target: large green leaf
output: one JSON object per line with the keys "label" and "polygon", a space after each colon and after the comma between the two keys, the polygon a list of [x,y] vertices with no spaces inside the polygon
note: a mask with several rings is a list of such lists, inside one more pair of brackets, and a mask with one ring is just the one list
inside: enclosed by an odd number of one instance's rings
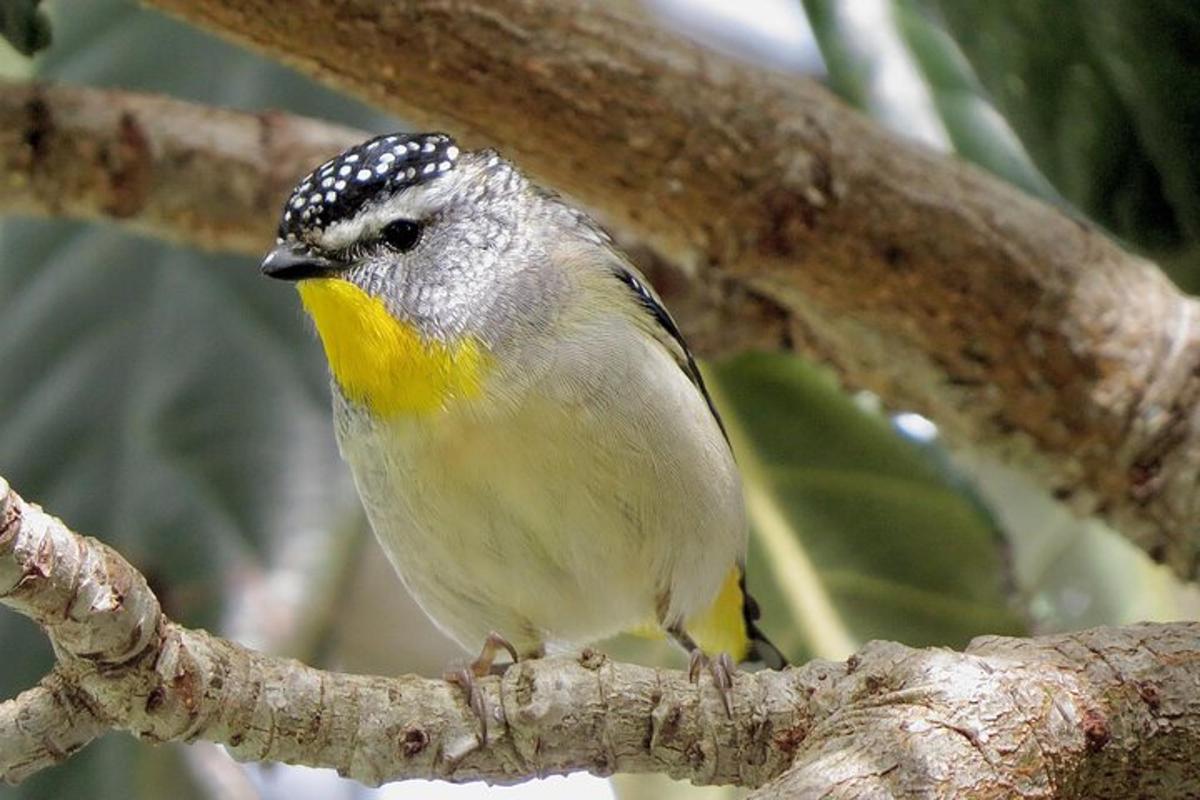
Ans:
{"label": "large green leaf", "polygon": [[[346,544],[360,533],[358,504],[332,440],[324,362],[288,288],[260,278],[254,260],[182,251],[108,227],[12,219],[0,225],[0,244],[8,256],[0,262],[0,352],[8,377],[0,385],[0,472],[25,496],[44,505],[74,528],[110,541],[148,575],[171,614],[190,624],[218,627],[258,645],[298,647],[319,642],[328,631],[296,628],[309,621],[327,627],[332,620],[323,606],[341,591],[331,584],[353,549]],[[205,102],[250,108],[281,107],[378,130],[395,124],[274,65],[127,2],[52,3],[56,44],[33,62],[38,77],[163,92]],[[188,780],[176,750],[155,750],[124,736],[111,736],[66,764],[38,776],[11,793],[23,797],[156,797],[187,792]],[[0,614],[0,637],[6,657],[0,675],[0,696],[10,696],[36,680],[52,661],[43,636],[12,614]]]}
{"label": "large green leaf", "polygon": [[859,408],[835,387],[829,377],[798,359],[783,356],[749,355],[721,364],[711,371],[713,388],[723,410],[745,480],[749,513],[754,529],[748,567],[750,588],[764,609],[764,627],[791,658],[843,656],[867,639],[884,637],[916,645],[939,644],[957,646],[982,633],[1019,633],[1024,626],[1008,602],[1002,538],[984,508],[920,447],[898,436],[883,418]]}
{"label": "large green leaf", "polygon": [[1039,168],[1068,200],[1113,232],[1160,258],[1186,288],[1200,288],[1200,161],[1195,157],[1200,135],[1200,5],[1191,0],[1026,0],[998,3],[981,0],[925,0],[937,9],[1002,113],[1012,125]]}
{"label": "large green leaf", "polygon": [[1101,1],[1051,0],[990,3],[983,0],[803,0],[828,67],[831,84],[842,96],[896,130],[937,144],[940,131],[957,154],[1056,204],[1070,204],[1160,261],[1186,289],[1200,289],[1200,165],[1191,157],[1200,137],[1200,7],[1190,0]]}

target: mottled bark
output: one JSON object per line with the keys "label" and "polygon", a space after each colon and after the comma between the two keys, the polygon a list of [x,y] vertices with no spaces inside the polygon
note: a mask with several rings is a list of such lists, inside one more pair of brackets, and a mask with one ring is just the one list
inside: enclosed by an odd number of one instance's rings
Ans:
{"label": "mottled bark", "polygon": [[297,177],[325,158],[364,138],[359,131],[275,112],[251,114],[197,105],[165,97],[128,92],[0,81],[0,171],[5,189],[0,208],[7,212],[119,221],[140,231],[202,249],[260,253],[273,239],[280,208]]}
{"label": "mottled bark", "polygon": [[550,0],[294,0],[284,9],[271,0],[150,0],[152,4],[254,47],[421,125],[447,128],[470,144],[495,144],[544,181],[571,193],[675,262],[689,281],[749,295],[774,335],[786,317],[781,344],[834,364],[850,385],[872,389],[892,405],[926,412],[957,442],[978,447],[1038,476],[1047,488],[1080,512],[1099,514],[1183,577],[1200,570],[1200,449],[1195,421],[1200,353],[1195,302],[1180,295],[1154,266],[1121,250],[1096,230],[981,173],[884,133],[808,81],[768,72],[704,51],[602,2]]}
{"label": "mottled bark", "polygon": [[708,679],[693,686],[684,673],[612,662],[598,653],[525,662],[481,683],[493,714],[486,743],[460,689],[444,682],[412,676],[389,678],[332,673],[254,651],[167,620],[142,575],[109,547],[77,534],[0,484],[0,602],[38,622],[53,642],[60,663],[41,685],[0,704],[0,776],[15,782],[69,755],[107,728],[129,731],[148,741],[205,740],[225,745],[237,758],[330,767],[367,784],[418,777],[510,783],[541,775],[571,772],[659,772],[696,782],[757,787],[756,796],[1092,797],[1187,796],[1200,793],[1200,692],[1200,624],[1140,625],[1029,640],[980,638],[964,653],[875,642],[845,662],[817,661],[788,671],[736,675],[729,717]]}
{"label": "mottled bark", "polygon": [[10,783],[17,783],[47,767],[67,759],[109,728],[93,711],[86,695],[56,671],[46,676],[40,683],[12,699],[0,703],[0,779]]}
{"label": "mottled bark", "polygon": [[[299,176],[335,153],[368,137],[368,133],[278,112],[248,113],[209,107],[158,96],[113,90],[0,81],[0,180],[6,188],[0,197],[0,212],[114,221],[148,234],[200,249],[230,251],[259,258],[273,241],[282,205]],[[696,282],[675,265],[631,239],[630,250],[680,316],[691,344],[707,354],[779,347],[786,336],[787,317],[780,308],[730,278]]]}

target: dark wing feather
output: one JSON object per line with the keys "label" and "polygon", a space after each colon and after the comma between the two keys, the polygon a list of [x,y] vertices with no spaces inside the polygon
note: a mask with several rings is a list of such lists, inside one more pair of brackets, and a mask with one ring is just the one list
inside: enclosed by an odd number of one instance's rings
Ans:
{"label": "dark wing feather", "polygon": [[[621,262],[615,262],[612,268],[613,274],[632,291],[637,300],[650,314],[664,336],[660,336],[680,367],[703,396],[727,443],[729,439],[722,420],[705,385],[703,378],[687,345],[677,325],[658,297],[635,271]],[[787,660],[773,643],[762,633],[757,624],[760,614],[758,604],[746,590],[744,566],[739,563],[739,586],[743,599],[742,612],[747,635],[752,643],[746,661],[761,663],[772,669],[781,669],[787,666]]]}
{"label": "dark wing feather", "polygon": [[705,385],[702,375],[676,323],[657,296],[633,270],[620,263],[615,263],[612,270],[614,275],[632,291],[638,301],[650,314],[666,337],[674,346],[668,347],[680,367],[704,398],[709,409],[728,443],[728,437],[722,420]]}

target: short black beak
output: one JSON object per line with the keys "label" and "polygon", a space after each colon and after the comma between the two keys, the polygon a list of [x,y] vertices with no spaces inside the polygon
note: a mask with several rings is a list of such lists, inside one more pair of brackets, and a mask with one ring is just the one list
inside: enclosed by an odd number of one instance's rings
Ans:
{"label": "short black beak", "polygon": [[264,257],[260,267],[263,274],[270,277],[283,280],[294,281],[316,277],[326,277],[332,272],[343,269],[344,265],[307,250],[300,245],[288,243],[277,246]]}

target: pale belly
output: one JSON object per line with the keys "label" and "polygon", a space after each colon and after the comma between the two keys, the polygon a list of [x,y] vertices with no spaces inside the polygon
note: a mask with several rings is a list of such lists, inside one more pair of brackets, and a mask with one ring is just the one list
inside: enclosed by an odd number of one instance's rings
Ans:
{"label": "pale belly", "polygon": [[663,351],[649,346],[623,367],[568,376],[557,373],[555,381],[522,388],[501,413],[478,414],[469,410],[381,422],[344,407],[339,411],[339,438],[375,532],[404,583],[431,618],[466,649],[475,650],[493,629],[527,653],[545,644],[583,644],[654,620],[665,600],[670,619],[684,618],[705,609],[745,545],[745,525],[738,477],[729,452],[701,396]]}

